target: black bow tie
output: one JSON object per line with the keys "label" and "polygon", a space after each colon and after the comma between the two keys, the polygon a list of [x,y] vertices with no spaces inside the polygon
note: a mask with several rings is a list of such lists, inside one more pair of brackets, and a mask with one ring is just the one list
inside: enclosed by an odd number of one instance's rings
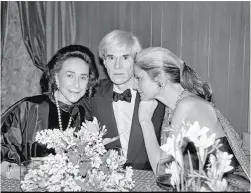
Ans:
{"label": "black bow tie", "polygon": [[124,93],[119,93],[113,92],[113,101],[116,102],[119,100],[129,102],[130,104],[131,100],[131,96],[132,97],[130,89],[128,89],[123,92]]}

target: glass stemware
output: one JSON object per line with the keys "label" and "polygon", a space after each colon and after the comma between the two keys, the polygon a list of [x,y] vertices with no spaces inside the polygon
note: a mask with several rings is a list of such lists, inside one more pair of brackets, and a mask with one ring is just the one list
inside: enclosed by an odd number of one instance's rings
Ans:
{"label": "glass stemware", "polygon": [[167,165],[171,163],[173,160],[169,158],[163,158],[165,159],[160,159],[160,160],[157,165],[156,176],[157,177],[156,181],[158,185],[162,188],[166,190],[170,190],[172,188],[171,181],[171,177],[172,175],[168,173],[166,173],[166,171],[164,170],[166,170],[168,166]]}
{"label": "glass stemware", "polygon": [[[20,187],[23,192],[24,190],[22,186],[22,182],[24,181],[26,175],[26,173],[27,175],[30,170],[38,169],[42,164],[43,166],[44,162],[43,160],[27,160],[29,161],[25,161],[21,163],[20,168]],[[36,189],[33,190],[37,192],[41,192],[45,191],[40,188],[36,188]]]}

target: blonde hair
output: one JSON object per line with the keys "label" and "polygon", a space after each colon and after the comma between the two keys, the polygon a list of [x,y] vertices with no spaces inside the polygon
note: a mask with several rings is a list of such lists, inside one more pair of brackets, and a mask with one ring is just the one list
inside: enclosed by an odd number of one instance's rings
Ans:
{"label": "blonde hair", "polygon": [[180,83],[182,87],[208,101],[211,101],[212,95],[211,87],[205,82],[188,66],[177,56],[169,50],[164,48],[158,47],[150,47],[143,50],[136,55],[135,65],[142,69],[146,71],[153,80],[160,74],[162,70],[167,74],[170,80],[174,83]]}
{"label": "blonde hair", "polygon": [[105,36],[104,36],[100,42],[99,47],[98,45],[99,57],[102,58],[106,56],[107,49],[111,47],[121,47],[126,46],[126,48],[131,49],[131,53],[132,53],[134,57],[137,53],[141,51],[141,49],[142,49],[138,38],[132,34],[132,33],[120,30],[114,30]]}

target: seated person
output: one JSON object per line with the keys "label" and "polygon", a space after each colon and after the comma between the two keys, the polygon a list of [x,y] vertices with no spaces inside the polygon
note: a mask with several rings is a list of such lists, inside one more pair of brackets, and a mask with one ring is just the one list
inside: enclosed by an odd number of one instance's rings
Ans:
{"label": "seated person", "polygon": [[[105,125],[107,129],[106,138],[113,138],[119,136],[119,139],[106,145],[106,149],[121,149],[123,154],[127,159],[125,166],[132,166],[132,169],[151,170],[151,166],[148,157],[144,143],[143,135],[138,116],[138,109],[140,101],[140,97],[137,91],[133,90],[134,78],[133,74],[134,59],[137,53],[142,49],[138,38],[129,32],[118,30],[113,30],[103,37],[99,45],[99,55],[104,65],[107,72],[108,78],[100,81],[97,91],[91,101],[92,106],[92,114],[99,120],[101,125]],[[154,134],[157,138],[158,142],[160,142],[160,136],[161,126],[163,121],[165,108],[163,104],[159,103],[154,113],[152,120],[155,127],[154,130]]]}
{"label": "seated person", "polygon": [[[43,88],[48,88],[47,92],[41,95],[33,96],[22,99],[13,105],[4,112],[1,117],[1,160],[2,172],[7,169],[2,167],[7,165],[3,163],[14,163],[19,165],[24,161],[29,160],[33,157],[44,157],[51,153],[55,153],[53,149],[47,149],[44,145],[38,144],[35,140],[36,132],[46,129],[56,129],[66,130],[71,127],[79,127],[84,120],[92,120],[91,112],[89,102],[89,98],[92,94],[98,77],[98,73],[96,67],[93,53],[86,47],[79,45],[70,45],[61,49],[55,54],[47,65],[44,75],[41,82],[46,83]],[[81,105],[79,105],[79,101],[81,98]]]}
{"label": "seated person", "polygon": [[[223,146],[219,149],[234,155],[231,164],[236,170],[240,164],[248,180],[250,177],[250,160],[246,156],[242,146],[241,139],[231,126],[229,123],[211,101],[212,93],[210,86],[199,78],[196,73],[179,58],[167,49],[157,47],[155,48],[149,48],[142,51],[137,55],[134,68],[135,78],[136,80],[135,87],[141,95],[141,101],[139,109],[139,118],[149,159],[153,170],[156,175],[156,168],[159,161],[161,159],[162,151],[156,139],[156,136],[154,132],[154,127],[151,120],[153,113],[157,105],[156,99],[161,102],[170,109],[171,112],[169,117],[165,116],[166,126],[177,126],[181,125],[183,120],[188,121],[192,124],[197,120],[202,128],[204,126],[210,129],[209,134],[216,133],[216,138],[220,139]],[[187,141],[183,146],[184,153],[186,153],[187,148],[193,148]]]}

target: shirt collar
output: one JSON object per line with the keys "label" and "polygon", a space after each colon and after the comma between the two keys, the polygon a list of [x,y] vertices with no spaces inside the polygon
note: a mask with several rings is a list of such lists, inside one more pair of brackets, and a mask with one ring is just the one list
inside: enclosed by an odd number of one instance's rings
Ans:
{"label": "shirt collar", "polygon": [[[117,85],[114,84],[113,87],[113,91],[119,93],[124,93],[118,89]],[[134,90],[135,89],[129,88],[131,91],[131,93],[138,92]]]}

